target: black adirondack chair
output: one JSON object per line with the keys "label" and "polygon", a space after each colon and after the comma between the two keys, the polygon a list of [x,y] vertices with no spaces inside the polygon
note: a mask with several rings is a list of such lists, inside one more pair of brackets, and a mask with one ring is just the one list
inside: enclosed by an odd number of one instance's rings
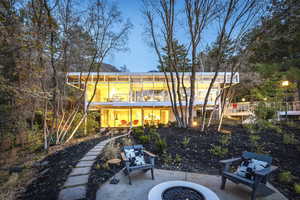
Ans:
{"label": "black adirondack chair", "polygon": [[[143,146],[141,145],[134,145],[132,146],[125,146],[124,145],[123,150],[121,153],[121,157],[125,165],[124,173],[127,175],[128,175],[129,181],[130,186],[131,184],[131,179],[130,174],[132,171],[139,170],[143,170],[144,172],[148,172],[146,171],[151,170],[152,181],[154,178],[154,169],[155,157],[157,156],[145,150]],[[136,151],[140,151],[142,152],[144,156],[145,164],[141,165],[133,165],[131,159],[126,157],[125,150],[131,150],[129,149],[133,149]]]}
{"label": "black adirondack chair", "polygon": [[[222,174],[222,178],[221,189],[225,189],[226,180],[228,179],[232,181],[237,184],[241,183],[248,186],[252,188],[251,200],[255,200],[256,196],[256,193],[259,187],[263,185],[263,186],[266,185],[268,178],[271,173],[277,169],[277,167],[271,165],[272,161],[272,157],[266,155],[258,154],[250,152],[244,152],[241,157],[222,160],[220,162],[224,167],[221,173]],[[229,171],[230,167],[234,164],[240,164],[243,159],[245,160],[248,159],[254,159],[266,162],[270,165],[266,168],[259,171],[254,172],[254,178],[250,179],[240,176],[235,173]]]}

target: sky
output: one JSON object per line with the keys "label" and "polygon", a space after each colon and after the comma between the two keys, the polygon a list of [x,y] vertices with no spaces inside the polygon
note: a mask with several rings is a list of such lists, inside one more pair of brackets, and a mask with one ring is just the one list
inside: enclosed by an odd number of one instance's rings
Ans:
{"label": "sky", "polygon": [[[119,67],[126,65],[130,72],[147,72],[151,70],[156,70],[158,63],[158,58],[153,48],[152,48],[147,44],[147,40],[144,35],[145,27],[145,20],[142,15],[141,11],[142,7],[142,0],[116,0],[120,11],[121,11],[124,18],[129,18],[129,19],[133,25],[133,29],[131,31],[129,35],[128,42],[128,52],[118,52],[108,58],[105,62],[114,66]],[[214,40],[215,34],[213,30],[209,30],[204,33],[205,41],[209,43]],[[186,41],[187,37],[186,32],[182,31],[177,36],[180,41]],[[202,48],[206,46],[206,44],[202,44]],[[150,41],[150,38],[147,39]]]}
{"label": "sky", "polygon": [[128,51],[124,52],[118,52],[114,54],[114,56],[109,57],[106,62],[115,66],[118,67],[126,65],[128,69],[132,72],[145,72],[156,69],[156,67],[158,64],[157,57],[153,49],[149,47],[143,35],[144,29],[144,25],[145,21],[144,20],[141,12],[142,2],[141,0],[117,0],[118,5],[121,12],[124,18],[129,18],[132,24],[133,24],[133,28],[130,32],[128,40]]}

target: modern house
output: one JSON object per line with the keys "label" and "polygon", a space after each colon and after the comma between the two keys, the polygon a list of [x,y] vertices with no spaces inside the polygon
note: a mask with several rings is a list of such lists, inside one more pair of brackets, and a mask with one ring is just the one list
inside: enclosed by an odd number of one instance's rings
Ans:
{"label": "modern house", "polygon": [[[95,95],[88,109],[101,112],[100,121],[101,127],[126,127],[139,126],[147,124],[166,124],[175,119],[171,108],[171,104],[168,92],[167,85],[164,73],[156,72],[142,73],[120,72],[102,72],[98,73],[94,72],[89,73],[73,72],[67,73],[67,84],[82,90],[86,81],[87,84],[84,103],[86,109],[88,103],[96,89]],[[193,117],[197,117],[204,101],[205,96],[211,80],[214,76],[214,72],[196,72],[195,99]],[[219,72],[216,80],[209,97],[208,103],[208,107],[211,108],[215,105],[215,100],[223,84],[228,85],[230,82],[232,73]],[[191,73],[179,73],[183,79],[185,87],[187,88],[187,95],[189,98],[190,77]],[[234,73],[232,80],[232,84],[239,84],[239,73]],[[183,88],[181,94],[184,94]],[[216,104],[219,105],[219,100]]]}

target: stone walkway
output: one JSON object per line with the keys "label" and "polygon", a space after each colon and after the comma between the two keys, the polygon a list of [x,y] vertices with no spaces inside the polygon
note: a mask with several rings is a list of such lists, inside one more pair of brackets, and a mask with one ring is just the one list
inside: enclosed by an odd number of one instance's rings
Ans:
{"label": "stone walkway", "polygon": [[74,200],[83,199],[86,197],[87,185],[91,168],[93,165],[98,155],[100,155],[106,144],[115,139],[128,135],[129,133],[122,135],[111,138],[103,141],[99,143],[93,148],[88,152],[85,155],[82,159],[80,159],[76,166],[72,170],[64,184],[63,189],[60,191],[58,199],[61,200]]}
{"label": "stone walkway", "polygon": [[[251,195],[251,190],[247,187],[240,184],[238,185],[230,181],[227,181],[225,190],[220,190],[221,177],[219,176],[191,173],[176,171],[160,170],[156,169],[154,170],[155,176],[155,180],[152,180],[150,172],[144,173],[141,171],[137,171],[136,173],[132,173],[132,185],[128,185],[128,177],[124,176],[123,172],[119,172],[116,176],[121,181],[116,185],[109,184],[109,180],[98,189],[96,197],[97,200],[148,200],[148,193],[154,186],[158,184],[166,181],[177,180],[181,180],[193,182],[204,186],[210,189],[217,194],[220,200],[245,200],[250,199]],[[272,185],[268,184],[268,186],[275,192],[270,195],[263,197],[259,197],[255,199],[259,200],[287,200],[282,194],[275,189]]]}

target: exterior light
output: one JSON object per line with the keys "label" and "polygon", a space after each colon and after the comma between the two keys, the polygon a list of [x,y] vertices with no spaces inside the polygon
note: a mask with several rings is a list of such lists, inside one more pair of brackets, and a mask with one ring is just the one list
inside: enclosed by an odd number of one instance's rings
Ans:
{"label": "exterior light", "polygon": [[197,126],[197,122],[195,120],[193,123],[193,126]]}
{"label": "exterior light", "polygon": [[285,87],[289,86],[289,81],[287,80],[285,80],[281,82],[281,86]]}
{"label": "exterior light", "polygon": [[267,98],[263,98],[264,101],[267,101]]}
{"label": "exterior light", "polygon": [[247,100],[244,98],[242,98],[242,102],[245,102]]}

